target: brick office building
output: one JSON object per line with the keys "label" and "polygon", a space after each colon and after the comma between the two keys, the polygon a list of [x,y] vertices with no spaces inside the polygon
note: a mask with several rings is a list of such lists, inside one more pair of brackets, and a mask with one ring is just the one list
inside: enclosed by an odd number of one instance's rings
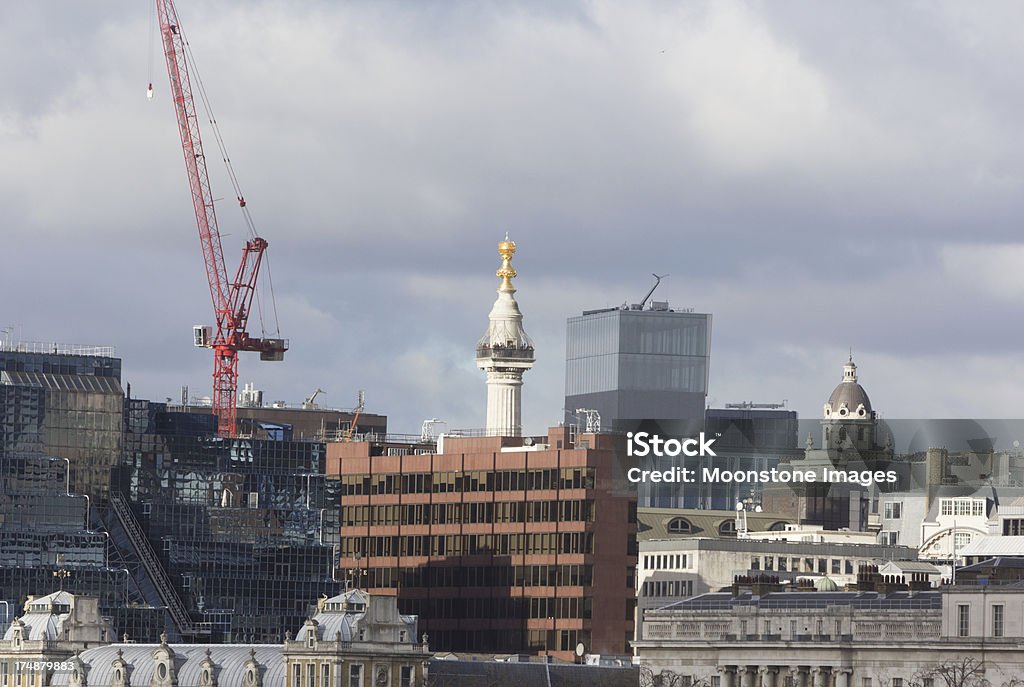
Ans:
{"label": "brick office building", "polygon": [[568,428],[556,427],[545,437],[441,437],[436,450],[431,444],[374,442],[327,444],[327,480],[338,479],[341,496],[340,567],[350,581],[373,593],[397,594],[401,612],[420,615],[421,626],[436,651],[537,652],[571,659],[578,643],[589,653],[625,654],[632,639],[636,558],[636,496],[615,490],[615,461],[612,436],[583,434],[573,443]]}

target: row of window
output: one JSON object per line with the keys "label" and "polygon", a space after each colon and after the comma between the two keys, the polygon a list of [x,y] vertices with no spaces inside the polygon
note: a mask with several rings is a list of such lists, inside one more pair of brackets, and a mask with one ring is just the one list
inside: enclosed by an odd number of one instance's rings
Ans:
{"label": "row of window", "polygon": [[946,498],[940,500],[940,506],[941,514],[945,516],[985,516],[985,499],[961,498]]}
{"label": "row of window", "polygon": [[1024,536],[1024,519],[1018,518],[1008,518],[1003,520],[1002,527],[1002,532],[1004,536]]}
{"label": "row of window", "polygon": [[564,533],[495,534],[349,537],[341,537],[341,558],[376,556],[390,557],[397,556],[424,556],[439,557],[469,555],[524,555],[547,554],[593,554],[593,533]]}
{"label": "row of window", "polygon": [[688,567],[688,554],[645,554],[643,557],[643,568],[647,570],[684,569]]}
{"label": "row of window", "polygon": [[593,569],[591,565],[526,565],[520,566],[494,565],[490,566],[425,566],[398,568],[386,567],[371,568],[360,572],[367,588],[428,588],[457,590],[475,587],[500,588],[547,586],[580,586],[587,587],[593,585]]}
{"label": "row of window", "polygon": [[595,468],[551,468],[547,469],[508,471],[443,471],[431,473],[420,473],[365,475],[345,475],[340,478],[342,496],[388,494],[491,492],[594,488]]}
{"label": "row of window", "polygon": [[346,526],[376,525],[381,526],[447,524],[508,523],[574,521],[593,521],[593,501],[583,500],[564,501],[519,501],[421,504],[369,506],[342,506],[341,511],[341,525]]}
{"label": "row of window", "polygon": [[854,561],[847,559],[832,559],[807,557],[802,559],[798,557],[768,556],[753,556],[751,559],[750,570],[758,570],[788,572],[798,572],[828,574],[845,574],[850,575],[854,574]]}
{"label": "row of window", "polygon": [[[305,664],[305,675],[302,664],[296,663],[291,665],[291,687],[332,687],[335,683],[331,681],[333,671],[330,663],[323,662],[319,664],[311,663]],[[364,666],[360,663],[350,663],[346,672],[348,678],[347,687],[369,687],[372,681],[365,675]],[[414,687],[414,670],[412,666],[400,666],[398,687]],[[378,684],[387,684],[386,672],[382,683],[380,676],[374,678]],[[319,682],[317,677],[319,671]]]}
{"label": "row of window", "polygon": [[693,593],[693,582],[688,580],[671,580],[667,581],[648,581],[643,584],[641,595],[645,597],[674,597],[691,596]]}
{"label": "row of window", "polygon": [[[889,680],[884,682],[885,687],[908,687],[902,677],[894,677]],[[784,687],[798,687],[797,678],[791,675],[787,675],[783,682]],[[683,676],[679,682],[679,687],[691,687],[695,684],[692,677],[688,676]],[[930,677],[921,677],[920,687],[935,687],[934,678]],[[861,687],[876,687],[872,677],[863,677],[861,680]],[[721,676],[713,675],[710,683],[711,687],[722,687]],[[918,683],[910,683],[915,685]]]}
{"label": "row of window", "polygon": [[[993,604],[991,607],[991,636],[998,638],[1004,636],[1004,626],[1005,608],[1003,604]],[[970,637],[970,605],[966,604],[958,604],[957,609],[958,613],[957,624],[957,629],[958,637]]]}

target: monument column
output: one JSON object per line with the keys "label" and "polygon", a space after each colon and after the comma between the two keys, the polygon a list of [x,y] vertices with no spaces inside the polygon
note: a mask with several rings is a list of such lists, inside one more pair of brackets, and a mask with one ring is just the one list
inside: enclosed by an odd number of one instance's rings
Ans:
{"label": "monument column", "polygon": [[487,374],[487,406],[486,431],[488,435],[520,437],[522,430],[521,395],[523,374],[534,366],[534,345],[523,328],[523,316],[514,295],[516,290],[511,281],[517,274],[510,261],[516,250],[516,244],[505,235],[505,240],[497,245],[502,262],[496,274],[501,280],[497,290],[498,296],[489,315],[488,329],[476,345],[476,365]]}

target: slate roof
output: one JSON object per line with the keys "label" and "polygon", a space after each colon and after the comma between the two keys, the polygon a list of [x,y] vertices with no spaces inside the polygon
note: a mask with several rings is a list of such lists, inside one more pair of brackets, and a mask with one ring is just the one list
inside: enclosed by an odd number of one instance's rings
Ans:
{"label": "slate roof", "polygon": [[548,687],[577,687],[582,684],[591,687],[636,687],[639,682],[638,668],[633,666],[597,666],[555,663],[478,661],[435,659],[430,660],[429,671],[432,687],[479,687],[483,685],[490,687],[522,687],[527,686]]}
{"label": "slate roof", "polygon": [[[214,664],[219,687],[243,687],[244,667],[254,650],[256,662],[261,666],[262,683],[266,687],[279,687],[285,684],[281,647],[277,645],[171,644],[176,657],[175,663],[179,685],[199,685],[201,665],[208,649]],[[88,685],[109,685],[112,678],[113,662],[121,651],[124,662],[133,667],[130,672],[130,687],[149,687],[156,665],[151,653],[162,645],[156,644],[113,644],[84,651],[78,656],[87,668]],[[59,671],[54,674],[52,685],[68,685],[71,672]]]}
{"label": "slate roof", "polygon": [[930,591],[912,593],[904,591],[891,593],[884,596],[876,592],[773,592],[758,596],[747,594],[734,597],[731,592],[715,592],[703,594],[669,604],[657,610],[664,611],[681,610],[728,610],[735,606],[755,606],[766,609],[824,608],[831,606],[850,606],[856,608],[889,609],[908,608],[942,608],[942,596],[940,592]]}
{"label": "slate roof", "polygon": [[[726,521],[735,522],[735,511],[725,510],[683,509],[673,508],[638,508],[638,540],[685,538],[696,536],[718,537],[720,523]],[[776,523],[789,523],[791,519],[779,514],[751,512],[747,514],[748,531],[767,531]],[[668,523],[676,518],[683,518],[691,523],[692,529],[690,533],[668,532]]]}

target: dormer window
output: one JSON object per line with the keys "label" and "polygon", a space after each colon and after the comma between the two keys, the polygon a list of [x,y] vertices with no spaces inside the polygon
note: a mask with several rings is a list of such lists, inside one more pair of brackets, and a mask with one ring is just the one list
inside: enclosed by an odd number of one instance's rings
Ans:
{"label": "dormer window", "polygon": [[691,522],[685,518],[677,517],[670,520],[667,526],[667,531],[671,533],[684,534],[692,533],[693,528]]}
{"label": "dormer window", "polygon": [[311,649],[315,647],[315,635],[311,630],[307,635],[307,639],[306,643],[307,647]]}

